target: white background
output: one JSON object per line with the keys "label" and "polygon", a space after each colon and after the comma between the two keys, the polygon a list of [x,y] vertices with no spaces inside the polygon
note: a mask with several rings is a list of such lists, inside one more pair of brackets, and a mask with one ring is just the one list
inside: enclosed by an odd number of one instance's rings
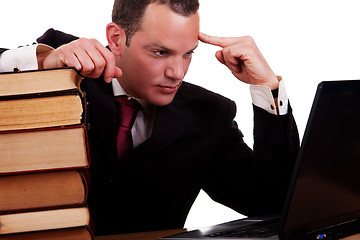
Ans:
{"label": "white background", "polygon": [[[299,1],[279,0],[200,0],[201,31],[211,35],[224,36],[236,36],[249,35],[253,37],[265,57],[276,74],[283,76],[299,130],[300,136],[303,134],[317,85],[320,81],[331,80],[360,79],[360,33],[359,29],[360,17],[358,4],[357,0],[305,0]],[[50,27],[82,37],[96,38],[106,46],[105,31],[105,25],[111,21],[112,0],[64,0],[56,2],[41,0],[13,0],[0,2],[0,47],[14,48],[20,45],[31,43]],[[245,136],[247,143],[252,147],[252,109],[248,86],[236,80],[227,69],[215,59],[214,54],[218,48],[201,43],[195,53],[192,64],[187,75],[186,80],[220,93],[236,101],[238,108],[238,113],[236,119]],[[206,194],[202,192],[195,203],[186,222],[186,227],[193,228],[238,218],[240,215],[209,200]]]}

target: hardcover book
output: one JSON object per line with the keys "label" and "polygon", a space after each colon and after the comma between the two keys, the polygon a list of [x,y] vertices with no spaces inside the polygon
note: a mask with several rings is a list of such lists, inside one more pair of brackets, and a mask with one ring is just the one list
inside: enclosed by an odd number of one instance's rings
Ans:
{"label": "hardcover book", "polygon": [[41,93],[61,91],[72,89],[76,89],[80,90],[80,85],[82,78],[75,69],[71,68],[60,68],[58,69],[36,70],[31,71],[15,72],[10,72],[0,73],[0,97],[20,95],[25,95],[37,93]]}
{"label": "hardcover book", "polygon": [[85,226],[89,226],[90,222],[90,217],[89,212],[87,207],[78,207],[74,208],[69,208],[48,210],[38,211],[22,212],[10,214],[6,214],[0,215],[0,234],[11,234],[16,233],[38,231],[54,229],[59,229]]}
{"label": "hardcover book", "polygon": [[0,73],[0,131],[27,129],[61,126],[79,124],[82,122],[84,113],[83,104],[84,95],[80,88],[82,77],[72,68],[32,71],[28,71],[17,73]]}
{"label": "hardcover book", "polygon": [[89,211],[86,205],[88,190],[87,168],[89,167],[89,154],[86,124],[86,107],[85,93],[81,92],[80,85],[82,78],[75,69],[67,68],[59,69],[28,71],[17,73],[0,73],[0,239],[93,239],[92,233],[89,229],[90,217]]}
{"label": "hardcover book", "polygon": [[0,174],[18,173],[23,172],[80,168],[85,168],[89,166],[87,137],[86,130],[84,125],[76,125],[57,128],[49,128],[33,130],[12,131],[0,132]]}
{"label": "hardcover book", "polygon": [[66,207],[77,206],[86,204],[88,190],[86,173],[79,170],[66,170],[64,171],[42,172],[25,174],[1,176],[0,179],[0,214],[4,213],[26,211],[30,210],[45,209],[61,207]]}

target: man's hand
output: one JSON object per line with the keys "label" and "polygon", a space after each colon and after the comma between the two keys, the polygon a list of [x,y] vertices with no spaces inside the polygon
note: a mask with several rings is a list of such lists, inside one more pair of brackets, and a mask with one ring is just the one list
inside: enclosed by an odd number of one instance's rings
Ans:
{"label": "man's hand", "polygon": [[236,78],[248,84],[261,85],[268,86],[273,90],[279,87],[278,79],[257,47],[254,41],[251,37],[219,37],[211,36],[201,33],[199,34],[199,40],[205,43],[221,47],[223,49],[216,52],[216,57],[220,62],[228,67]]}
{"label": "man's hand", "polygon": [[115,65],[115,56],[97,40],[82,38],[59,47],[59,48],[43,53],[37,55],[39,65],[39,69],[43,69],[65,67],[75,67],[84,77],[97,78],[103,75],[106,82],[111,82],[112,78],[116,78],[122,76],[122,70]]}

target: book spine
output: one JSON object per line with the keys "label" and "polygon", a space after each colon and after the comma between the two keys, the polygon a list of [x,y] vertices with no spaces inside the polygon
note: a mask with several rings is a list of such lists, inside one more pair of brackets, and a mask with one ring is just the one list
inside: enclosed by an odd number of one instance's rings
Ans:
{"label": "book spine", "polygon": [[85,205],[87,202],[87,198],[88,200],[89,193],[91,189],[91,177],[90,173],[88,169],[78,169],[78,171],[80,174],[82,178],[83,183],[85,190],[85,195],[83,203]]}

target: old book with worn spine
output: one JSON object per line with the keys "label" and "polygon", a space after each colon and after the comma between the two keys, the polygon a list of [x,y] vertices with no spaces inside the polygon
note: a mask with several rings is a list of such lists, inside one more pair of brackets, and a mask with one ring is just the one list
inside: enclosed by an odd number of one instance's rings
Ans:
{"label": "old book with worn spine", "polygon": [[30,129],[61,126],[79,124],[84,121],[84,94],[80,88],[82,78],[73,68],[58,69],[35,71],[29,71],[17,73],[0,73],[0,131]]}

